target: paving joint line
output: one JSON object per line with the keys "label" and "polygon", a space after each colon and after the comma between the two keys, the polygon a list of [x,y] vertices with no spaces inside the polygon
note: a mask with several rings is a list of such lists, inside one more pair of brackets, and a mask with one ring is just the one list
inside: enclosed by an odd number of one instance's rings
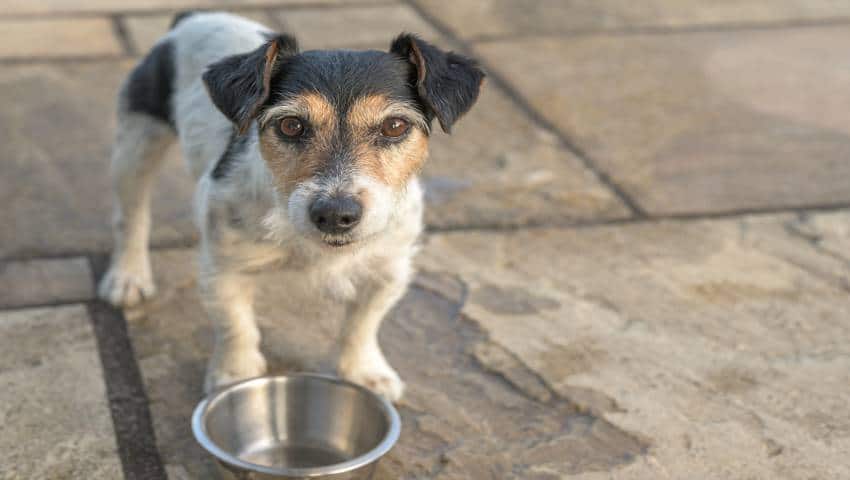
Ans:
{"label": "paving joint line", "polygon": [[[118,451],[125,480],[167,480],[167,474],[156,441],[149,401],[123,313],[103,302],[95,300],[86,303],[96,339]],[[92,273],[92,280],[95,284],[105,270],[108,260],[106,256],[93,255],[88,257]]]}
{"label": "paving joint line", "polygon": [[434,226],[426,227],[425,232],[434,234],[464,232],[513,232],[525,230],[554,229],[573,230],[624,225],[640,225],[655,224],[663,222],[693,222],[741,218],[751,216],[763,216],[802,213],[824,213],[844,211],[850,212],[850,203],[836,203],[832,204],[813,205],[802,207],[785,207],[741,209],[715,212],[654,215],[640,218],[632,217],[626,217],[569,221],[561,222],[531,222],[513,225],[497,224]]}
{"label": "paving joint line", "polygon": [[[81,258],[85,259],[95,256],[104,255],[108,257],[111,247],[108,249],[71,249],[64,251],[45,253],[40,253],[36,251],[25,251],[0,257],[0,264],[10,262],[20,262],[40,260],[64,260],[77,259]],[[194,247],[198,243],[198,239],[194,237],[169,241],[158,242],[150,246],[152,250],[162,250],[186,248]]]}
{"label": "paving joint line", "polygon": [[[598,166],[582,148],[541,114],[500,74],[479,56],[475,57],[485,69],[490,80],[501,90],[535,123],[554,135],[567,150],[575,156],[590,171],[596,176],[599,181],[611,191],[630,212],[634,218],[647,218],[648,214],[610,175]],[[476,52],[471,44],[459,37],[451,28],[422,8],[416,0],[404,0],[404,3],[411,7],[415,12],[441,34],[470,54]]]}
{"label": "paving joint line", "polygon": [[130,59],[134,57],[123,54],[119,55],[111,54],[102,54],[98,55],[82,55],[60,56],[26,57],[0,57],[0,65],[5,66],[32,65],[51,65],[56,64],[61,65],[70,64],[75,65],[102,62],[116,62]]}
{"label": "paving joint line", "polygon": [[135,43],[131,37],[128,30],[125,16],[118,14],[114,14],[110,16],[110,18],[112,24],[113,32],[121,45],[126,56],[134,56],[138,55],[138,49]]}
{"label": "paving joint line", "polygon": [[16,305],[0,305],[0,312],[6,312],[29,309],[40,309],[59,308],[63,307],[85,305],[94,299],[90,297],[86,297],[84,298],[76,298],[41,302],[27,303]]}
{"label": "paving joint line", "polygon": [[652,25],[640,26],[628,26],[609,28],[582,28],[536,32],[522,32],[476,35],[469,38],[470,43],[482,43],[540,38],[562,38],[592,36],[606,36],[667,35],[686,34],[770,31],[779,30],[847,26],[850,22],[850,17],[836,17],[832,18],[806,20],[806,19],[775,22],[708,23],[677,26]]}
{"label": "paving joint line", "polygon": [[[651,215],[644,218],[628,217],[621,217],[553,222],[547,221],[512,224],[484,223],[461,225],[427,226],[424,231],[428,234],[436,234],[462,232],[511,232],[536,229],[557,229],[570,230],[623,225],[639,225],[659,223],[667,221],[680,222],[692,222],[741,218],[749,216],[761,216],[803,213],[825,213],[845,211],[850,214],[850,202],[801,206],[785,206],[766,208],[741,209],[715,212],[692,213],[661,215]],[[6,263],[45,260],[67,260],[100,256],[108,256],[108,251],[98,250],[70,250],[66,252],[55,252],[44,254],[33,252],[16,255],[10,255],[0,258],[0,264]],[[194,248],[198,243],[195,239],[181,242],[166,242],[151,246],[151,252]]]}

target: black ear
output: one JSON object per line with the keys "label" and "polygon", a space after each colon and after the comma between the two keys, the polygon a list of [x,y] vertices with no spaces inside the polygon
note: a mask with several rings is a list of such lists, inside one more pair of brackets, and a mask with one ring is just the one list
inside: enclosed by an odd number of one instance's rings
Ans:
{"label": "black ear", "polygon": [[236,125],[240,134],[245,132],[269,97],[271,79],[278,71],[282,59],[299,53],[296,39],[287,35],[277,35],[262,46],[251,52],[227,57],[208,66],[202,77],[208,93],[216,107]]}
{"label": "black ear", "polygon": [[470,109],[477,99],[485,74],[478,66],[476,60],[451,52],[445,52],[411,34],[401,34],[391,43],[390,52],[400,56],[413,64],[416,71],[415,85],[419,96],[429,113],[437,117],[443,130],[448,133],[456,120]]}

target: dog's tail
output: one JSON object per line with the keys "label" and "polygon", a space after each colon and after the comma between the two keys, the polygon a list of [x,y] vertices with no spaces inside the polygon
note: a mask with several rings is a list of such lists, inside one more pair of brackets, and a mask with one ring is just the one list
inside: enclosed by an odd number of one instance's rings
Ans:
{"label": "dog's tail", "polygon": [[184,10],[186,11],[181,11],[176,14],[173,19],[169,28],[169,30],[173,30],[179,23],[193,15],[194,15],[200,12],[196,10]]}

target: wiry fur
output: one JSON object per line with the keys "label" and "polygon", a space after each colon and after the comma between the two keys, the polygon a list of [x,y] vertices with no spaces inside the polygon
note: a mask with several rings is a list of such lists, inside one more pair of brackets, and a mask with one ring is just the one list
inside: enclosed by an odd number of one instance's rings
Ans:
{"label": "wiry fur", "polygon": [[[118,130],[111,164],[116,195],[115,244],[111,267],[99,286],[100,296],[116,305],[132,306],[154,294],[148,251],[150,190],[165,148],[178,139],[190,172],[197,178],[194,212],[201,235],[200,290],[215,329],[215,348],[204,387],[208,391],[237,380],[263,374],[266,368],[253,311],[254,273],[275,267],[288,279],[287,299],[295,307],[327,302],[345,305],[346,318],[338,366],[339,374],[396,400],[401,396],[404,385],[383,356],[376,338],[382,317],[401,297],[412,275],[411,262],[422,227],[422,193],[416,174],[425,156],[430,119],[436,116],[446,129],[474,103],[483,74],[467,58],[444,53],[412,36],[399,37],[393,48],[403,52],[297,52],[294,40],[248,20],[223,13],[196,13],[177,18],[173,28],[135,69],[119,94]],[[319,232],[307,214],[316,198],[346,194],[363,204],[363,214],[355,228],[339,234]],[[297,115],[316,124],[301,143],[282,138],[277,126],[285,115]],[[412,126],[408,136],[398,141],[381,137],[372,127],[388,115],[405,116]],[[424,61],[436,62],[435,72],[446,78],[432,78],[422,71]],[[436,85],[459,85],[459,91],[436,91]],[[424,60],[409,53],[414,47],[430,58]],[[321,126],[316,117],[331,119]]]}

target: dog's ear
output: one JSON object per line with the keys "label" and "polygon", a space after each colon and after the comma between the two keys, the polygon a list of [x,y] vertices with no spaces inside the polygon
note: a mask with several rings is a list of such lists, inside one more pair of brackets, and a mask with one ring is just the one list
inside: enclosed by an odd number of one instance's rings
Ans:
{"label": "dog's ear", "polygon": [[473,59],[451,52],[445,52],[412,34],[401,34],[391,43],[390,52],[399,56],[412,63],[415,69],[415,84],[419,97],[428,111],[426,113],[437,117],[443,130],[448,133],[456,120],[470,109],[477,99],[485,74]]}
{"label": "dog's ear", "polygon": [[240,134],[245,133],[269,97],[271,79],[278,71],[283,59],[298,53],[297,41],[292,37],[287,35],[277,35],[255,50],[247,53],[227,57],[208,66],[202,77],[208,93],[216,107],[236,125]]}

